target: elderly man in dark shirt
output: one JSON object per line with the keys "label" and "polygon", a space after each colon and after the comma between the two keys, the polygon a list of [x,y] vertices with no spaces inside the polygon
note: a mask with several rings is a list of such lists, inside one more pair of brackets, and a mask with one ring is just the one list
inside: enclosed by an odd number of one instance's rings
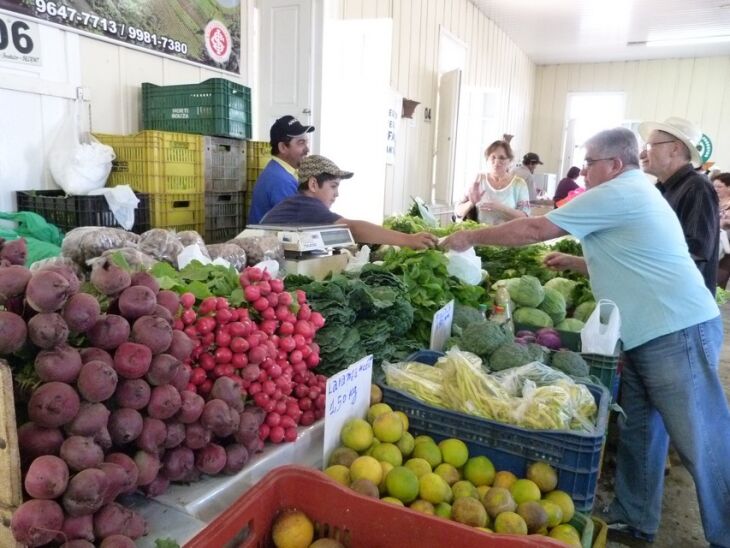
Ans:
{"label": "elderly man in dark shirt", "polygon": [[657,187],[671,206],[679,218],[691,256],[703,276],[706,286],[715,295],[717,273],[719,242],[719,225],[718,198],[715,190],[705,175],[697,172],[693,166],[701,165],[697,145],[703,133],[686,120],[672,116],[663,123],[655,122],[643,122],[639,127],[639,132],[645,143],[640,156],[642,171],[657,177]]}

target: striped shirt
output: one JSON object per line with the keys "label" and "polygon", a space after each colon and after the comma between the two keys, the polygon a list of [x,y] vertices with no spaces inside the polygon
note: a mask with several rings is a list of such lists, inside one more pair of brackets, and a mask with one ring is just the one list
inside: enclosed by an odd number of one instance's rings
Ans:
{"label": "striped shirt", "polygon": [[664,182],[657,182],[656,186],[676,213],[682,227],[691,257],[700,271],[709,290],[714,296],[716,286],[719,244],[719,208],[718,197],[714,188],[705,175],[695,171],[691,165],[687,165],[676,172]]}

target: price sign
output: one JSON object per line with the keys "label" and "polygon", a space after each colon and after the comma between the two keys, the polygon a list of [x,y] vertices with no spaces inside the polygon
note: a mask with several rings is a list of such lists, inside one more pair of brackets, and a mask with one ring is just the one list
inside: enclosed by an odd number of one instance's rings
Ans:
{"label": "price sign", "polygon": [[345,423],[352,418],[364,418],[369,407],[370,399],[370,388],[372,381],[372,375],[373,357],[370,355],[353,364],[346,369],[329,378],[326,385],[326,407],[323,454],[323,462],[327,464],[331,452],[340,445],[340,433]]}
{"label": "price sign", "polygon": [[38,24],[11,17],[0,12],[0,63],[5,62],[21,63],[27,65],[41,65],[39,35]]}
{"label": "price sign", "polygon": [[436,351],[442,351],[447,340],[450,337],[453,318],[454,304],[454,300],[451,301],[435,313],[432,323],[430,349]]}

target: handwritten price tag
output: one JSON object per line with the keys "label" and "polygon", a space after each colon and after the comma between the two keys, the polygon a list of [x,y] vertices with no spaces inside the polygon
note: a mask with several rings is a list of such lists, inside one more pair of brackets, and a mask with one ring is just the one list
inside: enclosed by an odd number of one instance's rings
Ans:
{"label": "handwritten price tag", "polygon": [[447,340],[451,334],[454,306],[454,300],[451,301],[435,313],[432,323],[430,349],[436,351],[442,351]]}
{"label": "handwritten price tag", "polygon": [[369,407],[372,378],[373,357],[370,355],[360,360],[327,380],[326,389],[326,407],[323,454],[324,464],[328,462],[331,452],[340,445],[340,433],[343,426],[347,421],[353,418],[364,418]]}

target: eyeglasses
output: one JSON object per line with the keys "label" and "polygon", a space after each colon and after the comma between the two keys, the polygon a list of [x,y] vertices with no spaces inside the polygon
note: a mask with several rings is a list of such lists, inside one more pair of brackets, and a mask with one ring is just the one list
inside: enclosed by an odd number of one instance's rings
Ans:
{"label": "eyeglasses", "polygon": [[647,151],[651,150],[654,146],[664,144],[678,142],[675,140],[664,140],[666,141],[662,141],[651,143],[645,143],[642,149],[646,151]]}
{"label": "eyeglasses", "polygon": [[609,157],[605,158],[597,158],[599,159],[586,158],[584,159],[583,166],[584,168],[588,168],[595,164],[596,162],[603,161],[613,160],[616,158],[614,157]]}

